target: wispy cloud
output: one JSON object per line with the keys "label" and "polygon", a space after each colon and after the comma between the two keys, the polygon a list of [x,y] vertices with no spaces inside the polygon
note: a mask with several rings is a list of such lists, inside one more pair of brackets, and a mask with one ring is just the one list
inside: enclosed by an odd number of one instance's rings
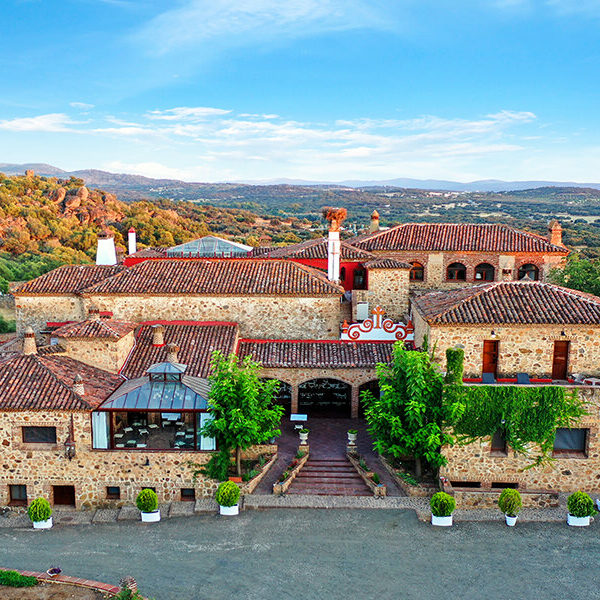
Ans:
{"label": "wispy cloud", "polygon": [[69,116],[63,113],[51,113],[32,117],[18,118],[0,121],[0,129],[17,132],[62,132],[69,131],[72,125],[77,124]]}
{"label": "wispy cloud", "polygon": [[231,112],[231,111],[219,108],[205,107],[177,107],[169,109],[149,111],[147,114],[148,118],[156,120],[174,121],[187,120],[191,121],[200,120],[217,115],[223,115]]}
{"label": "wispy cloud", "polygon": [[85,111],[93,109],[96,106],[93,104],[81,102],[70,102],[68,106]]}

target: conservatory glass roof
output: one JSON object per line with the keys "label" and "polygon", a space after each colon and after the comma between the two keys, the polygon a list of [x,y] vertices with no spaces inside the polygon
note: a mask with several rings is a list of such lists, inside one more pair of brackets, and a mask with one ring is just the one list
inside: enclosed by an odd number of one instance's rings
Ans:
{"label": "conservatory glass roof", "polygon": [[205,237],[176,246],[167,249],[166,253],[168,257],[222,257],[245,256],[252,250],[252,247],[214,236],[205,236]]}

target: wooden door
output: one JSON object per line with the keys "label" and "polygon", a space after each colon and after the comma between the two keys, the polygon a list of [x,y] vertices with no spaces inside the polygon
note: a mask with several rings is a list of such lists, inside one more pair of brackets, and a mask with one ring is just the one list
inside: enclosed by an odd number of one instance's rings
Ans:
{"label": "wooden door", "polygon": [[499,342],[495,340],[484,340],[483,357],[483,364],[482,373],[492,373],[497,378],[498,356],[498,346]]}
{"label": "wooden door", "polygon": [[54,504],[57,505],[75,506],[75,490],[74,486],[68,485],[58,485],[53,487],[53,496]]}
{"label": "wooden door", "polygon": [[567,380],[568,365],[569,349],[570,341],[554,341],[554,348],[552,368],[552,380]]}

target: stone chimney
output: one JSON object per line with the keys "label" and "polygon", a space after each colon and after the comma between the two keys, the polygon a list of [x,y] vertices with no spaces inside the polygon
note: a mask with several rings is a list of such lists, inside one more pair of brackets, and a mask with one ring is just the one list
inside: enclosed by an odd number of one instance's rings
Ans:
{"label": "stone chimney", "polygon": [[174,343],[170,343],[166,345],[167,353],[167,362],[175,363],[179,362],[178,358],[179,346]]}
{"label": "stone chimney", "polygon": [[165,329],[162,324],[157,324],[152,327],[153,331],[152,345],[155,347],[161,347],[165,345],[164,338],[164,333]]}
{"label": "stone chimney", "polygon": [[377,210],[374,210],[371,216],[370,224],[369,229],[369,233],[373,233],[379,230],[379,214]]}
{"label": "stone chimney", "polygon": [[74,382],[72,387],[72,391],[77,394],[81,396],[85,395],[85,390],[82,375],[78,373],[75,375]]}
{"label": "stone chimney", "polygon": [[91,305],[88,310],[88,316],[89,320],[93,320],[94,321],[100,320],[101,317],[99,308],[95,305]]}
{"label": "stone chimney", "polygon": [[37,354],[37,347],[35,338],[35,334],[32,328],[30,326],[25,329],[23,344],[23,354],[30,355]]}
{"label": "stone chimney", "polygon": [[560,246],[564,246],[562,239],[562,228],[560,224],[557,220],[552,220],[548,226],[548,240],[551,244]]}
{"label": "stone chimney", "polygon": [[332,208],[328,207],[323,209],[323,214],[326,219],[330,223],[328,237],[328,280],[338,283],[340,279],[340,256],[341,250],[340,233],[341,225],[347,215],[346,209],[342,208]]}
{"label": "stone chimney", "polygon": [[117,260],[114,237],[111,231],[105,228],[103,232],[98,236],[96,262],[97,265],[117,265]]}
{"label": "stone chimney", "polygon": [[137,249],[136,234],[135,230],[132,226],[128,232],[128,254],[131,255],[136,253]]}

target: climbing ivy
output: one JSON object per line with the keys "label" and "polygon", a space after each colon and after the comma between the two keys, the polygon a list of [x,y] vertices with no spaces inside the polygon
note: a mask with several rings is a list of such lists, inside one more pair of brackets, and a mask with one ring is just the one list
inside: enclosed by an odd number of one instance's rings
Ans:
{"label": "climbing ivy", "polygon": [[448,348],[446,351],[446,357],[447,369],[445,379],[445,383],[449,384],[462,383],[464,358],[464,351],[460,348]]}

